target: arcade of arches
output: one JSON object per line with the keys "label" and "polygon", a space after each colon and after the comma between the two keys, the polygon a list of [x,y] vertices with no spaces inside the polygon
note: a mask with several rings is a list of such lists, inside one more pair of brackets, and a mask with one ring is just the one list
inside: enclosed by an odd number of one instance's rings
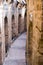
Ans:
{"label": "arcade of arches", "polygon": [[[25,65],[43,65],[43,0],[26,0],[26,6],[25,4],[26,8],[26,14],[22,19],[22,17],[19,13],[18,15],[19,11],[18,13],[18,8],[15,8],[16,12],[14,14],[14,9],[13,9],[15,5],[13,1],[13,4],[9,2],[12,2],[9,0],[7,0],[7,2],[5,5],[6,7],[6,4],[7,4],[7,9],[5,6],[5,10],[3,7],[2,0],[0,0],[1,3],[2,1],[1,5],[0,6],[0,65],[3,65],[5,58],[7,55],[9,49],[12,44],[21,34],[26,32],[27,36],[26,34],[26,47],[25,52],[26,64],[22,64]],[[21,4],[20,8],[22,6],[23,7]],[[10,7],[14,6],[13,7],[13,8]]]}

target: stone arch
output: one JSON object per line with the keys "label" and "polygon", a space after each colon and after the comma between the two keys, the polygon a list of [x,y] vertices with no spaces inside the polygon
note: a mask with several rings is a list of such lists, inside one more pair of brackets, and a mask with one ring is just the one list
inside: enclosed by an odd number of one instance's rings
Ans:
{"label": "stone arch", "polygon": [[15,18],[13,14],[12,17],[12,39],[13,39],[15,35],[15,30],[14,32],[15,27],[14,29],[15,23]]}

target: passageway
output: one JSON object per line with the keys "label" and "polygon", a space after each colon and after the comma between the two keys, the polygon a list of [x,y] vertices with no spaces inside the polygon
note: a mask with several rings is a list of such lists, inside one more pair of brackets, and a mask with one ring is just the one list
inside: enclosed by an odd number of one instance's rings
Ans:
{"label": "passageway", "polygon": [[9,49],[7,57],[6,57],[3,65],[26,65],[26,60],[25,55],[26,49],[25,51],[26,41],[26,32],[25,32],[17,38],[13,43],[11,46],[11,48]]}
{"label": "passageway", "polygon": [[[43,65],[43,0],[1,0],[0,3],[0,65]],[[23,32],[26,31],[28,32]]]}

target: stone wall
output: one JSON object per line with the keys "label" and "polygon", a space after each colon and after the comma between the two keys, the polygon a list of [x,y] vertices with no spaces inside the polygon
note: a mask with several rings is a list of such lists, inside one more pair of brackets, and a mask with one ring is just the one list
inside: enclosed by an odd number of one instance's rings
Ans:
{"label": "stone wall", "polygon": [[[35,0],[31,0],[27,1],[27,31],[28,29],[27,34],[28,34],[27,37],[27,45],[26,50],[27,48],[26,52],[27,58],[28,56],[27,61],[28,65],[30,60],[30,65],[43,65],[43,50],[42,52],[43,48],[43,43],[42,45],[43,41],[43,21],[42,16],[43,18],[42,11],[43,11],[42,8],[42,1],[40,0],[36,1],[38,0],[33,1]],[[29,7],[29,11],[28,9]],[[28,22],[28,20],[29,20],[29,21]]]}

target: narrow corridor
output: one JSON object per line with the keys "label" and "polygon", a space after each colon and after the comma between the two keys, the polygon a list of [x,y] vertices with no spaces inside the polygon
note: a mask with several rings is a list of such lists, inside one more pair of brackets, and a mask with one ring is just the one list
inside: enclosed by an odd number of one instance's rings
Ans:
{"label": "narrow corridor", "polygon": [[25,52],[26,40],[26,32],[24,33],[15,40],[11,46],[10,50],[9,48],[8,56],[6,57],[4,62],[3,65],[26,65],[26,63]]}

